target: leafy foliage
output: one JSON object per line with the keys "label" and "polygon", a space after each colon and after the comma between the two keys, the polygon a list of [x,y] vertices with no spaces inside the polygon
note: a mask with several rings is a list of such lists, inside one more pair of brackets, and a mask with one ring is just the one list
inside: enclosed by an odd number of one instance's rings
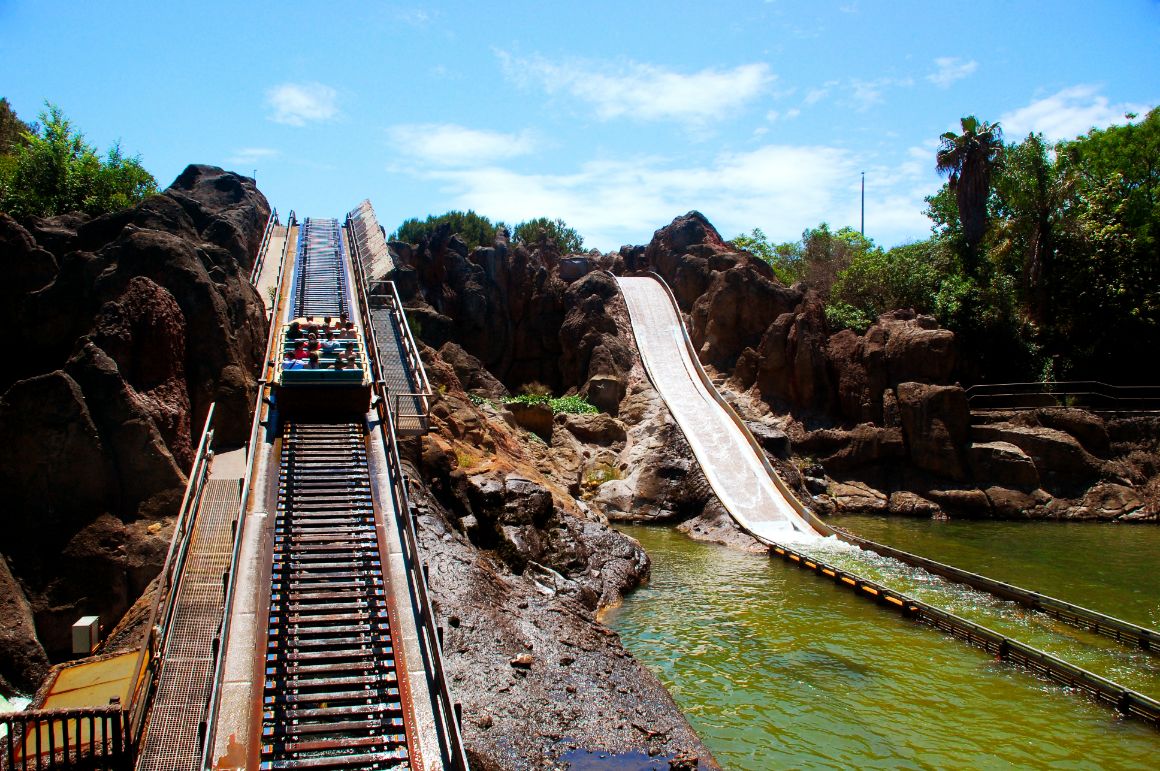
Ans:
{"label": "leafy foliage", "polygon": [[6,98],[0,98],[0,155],[10,155],[19,145],[26,144],[25,133],[36,133],[36,127],[25,123],[18,118]]}
{"label": "leafy foliage", "polygon": [[40,127],[35,131],[26,131],[22,135],[24,141],[16,145],[8,161],[0,165],[0,208],[15,216],[49,216],[75,211],[96,215],[127,208],[157,191],[156,181],[140,164],[139,157],[126,158],[118,145],[114,145],[102,160],[92,146],[88,145],[57,106],[48,104],[47,111],[40,114]]}
{"label": "leafy foliage", "polygon": [[413,218],[405,220],[395,232],[391,234],[391,239],[417,244],[425,239],[430,239],[437,229],[443,226],[447,227],[449,234],[458,234],[470,249],[481,246],[493,246],[498,228],[503,223],[493,223],[486,217],[469,210],[465,212],[456,210],[440,215],[430,215],[424,220]]}
{"label": "leafy foliage", "polygon": [[730,241],[733,248],[746,251],[770,265],[777,279],[786,285],[790,285],[799,279],[797,271],[800,248],[796,245],[790,244],[772,245],[761,228],[755,228],[749,233],[741,233]]}
{"label": "leafy foliage", "polygon": [[579,254],[583,248],[583,238],[562,219],[549,220],[546,216],[516,224],[512,235],[515,242],[531,246],[548,246],[563,254]]}
{"label": "leafy foliage", "polygon": [[540,404],[549,406],[554,414],[594,414],[600,412],[598,408],[588,402],[584,397],[576,395],[553,398],[549,395],[524,393],[523,395],[508,397],[502,400],[505,405],[514,403],[531,405]]}
{"label": "leafy foliage", "polygon": [[966,117],[962,134],[945,134],[936,163],[951,179],[934,195],[926,198],[934,236],[930,240],[883,251],[871,245],[856,250],[848,259],[832,249],[836,235],[821,227],[803,235],[799,256],[801,274],[837,265],[826,314],[832,327],[860,330],[885,309],[904,307],[931,314],[957,334],[967,381],[1041,378],[1102,379],[1125,384],[1160,380],[1160,361],[1140,353],[1160,348],[1160,123],[1160,107],[1141,120],[1052,145],[1036,134],[1012,144],[1002,144],[997,126]]}

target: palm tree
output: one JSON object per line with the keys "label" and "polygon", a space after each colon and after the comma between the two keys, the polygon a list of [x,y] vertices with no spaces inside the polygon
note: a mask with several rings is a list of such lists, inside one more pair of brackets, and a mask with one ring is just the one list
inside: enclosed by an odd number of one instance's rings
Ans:
{"label": "palm tree", "polygon": [[978,247],[986,231],[987,219],[987,202],[990,190],[991,172],[1002,149],[1002,130],[998,123],[980,122],[974,115],[961,118],[962,133],[946,132],[940,137],[940,146],[936,156],[936,168],[939,173],[948,175],[950,189],[955,193],[960,221],[967,247],[968,269],[973,273]]}

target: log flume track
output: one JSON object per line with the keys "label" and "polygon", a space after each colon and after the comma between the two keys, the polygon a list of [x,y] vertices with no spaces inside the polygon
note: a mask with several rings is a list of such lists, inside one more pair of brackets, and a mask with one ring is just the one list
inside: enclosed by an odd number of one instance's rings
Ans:
{"label": "log flume track", "polygon": [[1147,651],[1156,651],[1157,633],[1111,617],[862,539],[829,526],[801,504],[779,477],[741,420],[709,381],[695,356],[675,299],[659,276],[616,277],[629,310],[632,329],[644,367],[685,436],[716,495],[741,528],[768,546],[770,554],[809,570],[910,619],[933,626],[987,652],[1116,708],[1125,715],[1141,718],[1160,728],[1160,702],[1021,642],[881,584],[827,563],[809,548],[822,535],[838,537],[842,541],[1053,616],[1066,623],[1085,628]]}
{"label": "log flume track", "polygon": [[283,433],[267,653],[263,730],[263,768],[343,768],[406,765],[408,754],[399,684],[362,428],[358,423],[317,424],[286,423]]}

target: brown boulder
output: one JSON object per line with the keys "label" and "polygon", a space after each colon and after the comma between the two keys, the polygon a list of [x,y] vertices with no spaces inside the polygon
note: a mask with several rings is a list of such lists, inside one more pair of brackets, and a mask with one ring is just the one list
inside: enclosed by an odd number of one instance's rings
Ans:
{"label": "brown boulder", "polygon": [[0,520],[7,544],[20,544],[20,549],[6,548],[18,574],[38,582],[51,557],[58,554],[65,541],[97,513],[109,510],[117,497],[117,478],[101,436],[79,384],[65,372],[58,371],[15,383],[0,399],[0,444],[4,449],[0,470],[0,489],[4,489],[4,505],[0,507]]}
{"label": "brown boulder", "polygon": [[1136,491],[1127,486],[1111,483],[1097,484],[1089,489],[1075,509],[1069,514],[1069,518],[1078,519],[1095,519],[1103,521],[1141,519],[1144,506],[1144,501]]}
{"label": "brown boulder", "polygon": [[1081,409],[1069,408],[1041,408],[1035,412],[1038,423],[1043,426],[1065,432],[1076,438],[1086,450],[1098,456],[1106,456],[1110,451],[1110,439],[1103,419],[1096,415]]}
{"label": "brown boulder", "polygon": [[899,318],[902,314],[886,314],[879,322],[887,329],[885,356],[891,381],[895,383],[910,381],[933,383],[945,383],[953,372],[956,361],[953,332],[938,327],[930,317]]}
{"label": "brown boulder", "polygon": [[900,430],[896,428],[882,428],[869,423],[862,423],[850,430],[834,429],[822,429],[807,433],[797,444],[798,450],[816,456],[828,471],[842,471],[887,461],[893,461],[906,457],[906,447]]}
{"label": "brown boulder", "polygon": [[1033,492],[1029,492],[997,486],[986,487],[985,493],[990,504],[993,516],[1006,519],[1012,519],[1029,518],[1033,516],[1036,509],[1050,497],[1038,490],[1038,495]]}
{"label": "brown boulder", "polygon": [[936,503],[948,514],[965,518],[989,518],[992,514],[991,505],[986,493],[982,490],[977,488],[946,488],[944,489],[929,489],[924,492],[925,497]]}
{"label": "brown boulder", "polygon": [[893,515],[924,518],[939,518],[942,514],[942,510],[937,504],[912,492],[906,491],[896,491],[891,493],[889,497],[888,508],[889,513]]}
{"label": "brown boulder", "polygon": [[1076,439],[1069,434],[1054,429],[1013,425],[1008,423],[976,425],[972,430],[972,437],[975,442],[1006,442],[1017,446],[1033,459],[1043,486],[1051,492],[1064,493],[1075,491],[1085,486],[1101,472],[1101,462],[1085,450]]}
{"label": "brown boulder", "polygon": [[17,693],[34,694],[49,669],[49,661],[37,637],[30,607],[21,587],[12,574],[4,557],[0,554],[0,695],[11,697]]}
{"label": "brown boulder", "polygon": [[534,433],[546,441],[550,441],[552,432],[553,420],[553,412],[549,405],[542,403],[532,403],[512,402],[505,405],[506,409],[510,411],[517,425]]}
{"label": "brown boulder", "polygon": [[759,363],[756,384],[764,397],[784,402],[797,407],[827,411],[833,406],[834,396],[825,350],[828,333],[824,304],[814,292],[808,292],[796,313],[782,313],[767,330],[758,349]]}
{"label": "brown boulder", "polygon": [[478,393],[492,399],[500,399],[508,394],[507,390],[483,365],[478,358],[468,353],[460,346],[453,342],[446,342],[439,350],[439,356],[452,367],[463,389],[474,393]]}
{"label": "brown boulder", "polygon": [[1039,475],[1032,458],[1017,446],[1008,442],[975,442],[968,447],[967,456],[973,477],[981,483],[990,483],[1002,486],[1012,486],[1027,489],[1033,489],[1039,486]]}
{"label": "brown boulder", "polygon": [[624,441],[626,437],[626,430],[624,424],[608,415],[603,413],[597,414],[568,414],[561,416],[561,422],[567,430],[583,442],[607,446],[611,444]]}
{"label": "brown boulder", "polygon": [[969,436],[970,415],[965,392],[957,386],[937,386],[908,382],[899,384],[896,390],[899,412],[910,459],[915,466],[950,479],[961,480],[966,479],[966,465],[962,454]]}
{"label": "brown boulder", "polygon": [[690,317],[690,337],[702,362],[723,369],[733,368],[744,349],[757,347],[771,323],[783,313],[792,312],[802,300],[801,292],[780,285],[757,269],[753,261],[746,260],[725,271],[714,273],[711,283],[693,305]]}
{"label": "brown boulder", "polygon": [[842,514],[878,514],[886,512],[889,498],[883,493],[862,482],[851,481],[849,482],[833,482],[828,486],[827,494],[833,502],[835,513]]}

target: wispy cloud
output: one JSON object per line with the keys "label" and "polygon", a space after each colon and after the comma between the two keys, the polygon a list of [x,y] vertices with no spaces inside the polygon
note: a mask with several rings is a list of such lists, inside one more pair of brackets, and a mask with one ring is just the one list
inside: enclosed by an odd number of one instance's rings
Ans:
{"label": "wispy cloud", "polygon": [[910,78],[896,78],[887,77],[871,80],[851,79],[848,86],[852,106],[859,111],[865,111],[875,105],[885,102],[884,91],[888,88],[913,86],[914,81]]}
{"label": "wispy cloud", "polygon": [[978,64],[975,60],[964,61],[955,57],[939,57],[934,60],[937,70],[926,76],[926,80],[942,88],[947,88],[955,82],[969,76],[977,70]]}
{"label": "wispy cloud", "polygon": [[226,162],[232,165],[241,166],[251,166],[265,160],[271,159],[279,156],[281,151],[271,148],[257,147],[235,149],[232,155],[226,158]]}
{"label": "wispy cloud", "polygon": [[[831,147],[766,144],[751,151],[723,153],[700,165],[658,156],[584,162],[574,171],[556,174],[524,173],[496,164],[473,168],[393,169],[438,182],[453,207],[474,209],[509,222],[540,216],[562,217],[598,249],[613,249],[623,243],[645,243],[656,228],[694,207],[705,213],[726,236],[760,226],[777,239],[796,239],[803,229],[823,221],[840,224],[857,223],[859,163],[848,151]],[[877,193],[868,211],[878,225],[909,233],[923,233],[927,228],[921,214],[923,190],[912,194],[918,168],[893,173],[888,179],[885,171],[867,178]]]}
{"label": "wispy cloud", "polygon": [[585,60],[555,62],[539,57],[521,59],[502,51],[497,53],[509,78],[523,85],[537,85],[550,94],[562,92],[592,106],[600,120],[628,117],[644,120],[672,120],[686,124],[701,125],[723,114],[741,108],[766,90],[775,79],[766,63],[745,64],[729,69],[709,68],[690,73],[682,73],[654,65],[631,61],[611,65]]}
{"label": "wispy cloud", "polygon": [[1093,128],[1104,128],[1110,125],[1127,123],[1125,113],[1143,114],[1149,109],[1148,105],[1129,103],[1111,104],[1107,97],[1099,93],[1099,89],[1093,85],[1075,85],[1002,115],[999,119],[1008,138],[1015,139],[1033,132],[1040,132],[1050,141],[1072,139],[1087,132]]}
{"label": "wispy cloud", "polygon": [[409,159],[441,166],[458,166],[469,167],[482,166],[533,152],[539,146],[534,133],[526,130],[516,134],[474,129],[454,124],[401,124],[388,128],[388,137],[402,154]]}
{"label": "wispy cloud", "polygon": [[337,93],[335,89],[317,82],[285,83],[273,87],[266,92],[266,105],[273,111],[269,118],[275,122],[296,126],[304,126],[307,122],[326,121],[338,116]]}

